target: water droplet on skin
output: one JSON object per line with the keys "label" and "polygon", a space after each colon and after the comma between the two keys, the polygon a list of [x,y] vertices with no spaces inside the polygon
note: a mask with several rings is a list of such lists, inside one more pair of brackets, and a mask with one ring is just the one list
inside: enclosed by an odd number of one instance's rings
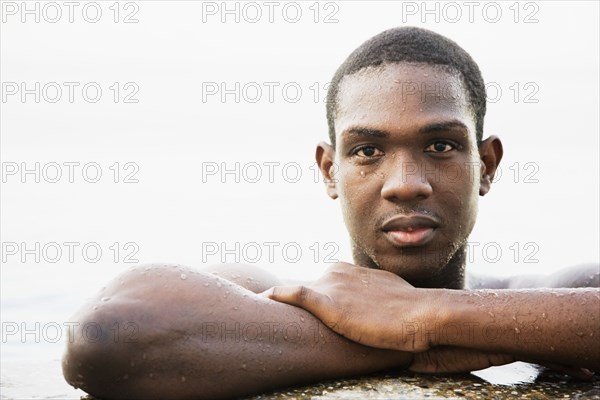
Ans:
{"label": "water droplet on skin", "polygon": [[206,287],[210,286],[210,284],[208,283],[204,283],[203,286]]}
{"label": "water droplet on skin", "polygon": [[183,273],[180,275],[180,277],[182,280],[186,280],[187,279],[187,275]]}
{"label": "water droplet on skin", "polygon": [[233,308],[234,311],[237,311],[238,309],[237,305],[236,307],[235,305]]}
{"label": "water droplet on skin", "polygon": [[182,376],[181,378],[181,382],[184,383],[186,382],[186,380],[185,376]]}
{"label": "water droplet on skin", "polygon": [[555,348],[552,346],[550,346],[550,350],[553,351],[555,351]]}
{"label": "water droplet on skin", "polygon": [[102,300],[101,301],[105,302],[110,300],[110,297],[104,297],[100,299]]}
{"label": "water droplet on skin", "polygon": [[300,318],[301,322],[304,322],[305,320],[305,318],[301,316]]}
{"label": "water droplet on skin", "polygon": [[246,364],[242,364],[241,367],[241,369],[246,370],[247,368]]}
{"label": "water droplet on skin", "polygon": [[519,334],[520,333],[520,329],[516,327],[515,328],[514,330],[516,334]]}
{"label": "water droplet on skin", "polygon": [[547,317],[546,313],[542,313],[542,318],[546,319]]}
{"label": "water droplet on skin", "polygon": [[576,335],[580,337],[583,337],[584,335],[584,333],[582,332],[577,332]]}
{"label": "water droplet on skin", "polygon": [[488,314],[491,318],[495,318],[495,317],[494,313],[490,312],[488,312]]}
{"label": "water droplet on skin", "polygon": [[153,373],[149,373],[149,378],[151,378],[151,380],[154,376],[154,374]]}
{"label": "water droplet on skin", "polygon": [[93,309],[93,310],[97,310],[98,308],[98,306],[94,306]]}
{"label": "water droplet on skin", "polygon": [[365,172],[364,171],[360,171],[361,178],[362,176],[364,179],[365,175]]}

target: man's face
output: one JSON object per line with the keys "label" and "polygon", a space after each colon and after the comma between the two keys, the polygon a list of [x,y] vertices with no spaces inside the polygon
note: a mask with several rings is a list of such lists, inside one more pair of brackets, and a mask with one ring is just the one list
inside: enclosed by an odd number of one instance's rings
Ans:
{"label": "man's face", "polygon": [[[368,68],[343,78],[339,89],[337,114],[335,119],[336,147],[332,165],[320,164],[335,182],[328,185],[329,196],[340,198],[345,222],[352,240],[355,262],[359,265],[383,269],[396,273],[410,282],[419,282],[440,274],[457,251],[464,246],[476,220],[478,195],[486,192],[480,181],[485,169],[481,162],[475,134],[475,121],[459,77],[440,68],[427,65],[401,63],[375,68]],[[332,148],[321,145],[322,153],[334,152]]]}

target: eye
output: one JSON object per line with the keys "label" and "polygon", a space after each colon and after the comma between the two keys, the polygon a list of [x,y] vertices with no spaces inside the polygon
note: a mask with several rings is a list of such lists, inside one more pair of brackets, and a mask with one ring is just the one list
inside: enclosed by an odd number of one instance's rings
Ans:
{"label": "eye", "polygon": [[374,146],[366,145],[356,148],[352,153],[353,155],[357,155],[359,157],[365,158],[378,157],[383,155],[383,151]]}
{"label": "eye", "polygon": [[426,147],[425,152],[440,153],[446,153],[453,150],[457,149],[458,147],[457,145],[451,142],[445,141],[437,141]]}

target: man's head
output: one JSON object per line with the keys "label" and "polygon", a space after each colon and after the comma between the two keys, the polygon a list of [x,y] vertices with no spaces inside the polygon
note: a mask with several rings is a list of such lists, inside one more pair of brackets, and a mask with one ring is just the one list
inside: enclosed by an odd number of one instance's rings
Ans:
{"label": "man's head", "polygon": [[481,141],[485,103],[484,87],[479,70],[468,54],[451,41],[431,32],[413,28],[403,28],[383,33],[368,41],[353,53],[339,69],[330,88],[328,110],[332,146],[322,142],[317,148],[317,161],[326,180],[328,194],[333,198],[340,198],[345,221],[352,240],[354,260],[358,265],[389,270],[419,286],[461,286],[464,264],[463,255],[467,240],[476,220],[478,196],[486,194],[503,151],[500,142],[495,136]]}
{"label": "man's head", "polygon": [[337,111],[339,86],[342,79],[347,76],[369,67],[375,67],[388,63],[418,63],[438,66],[458,74],[468,96],[468,100],[475,119],[477,139],[481,141],[483,130],[483,124],[486,111],[486,96],[484,82],[478,66],[468,53],[454,42],[443,36],[425,29],[413,27],[403,27],[387,30],[373,37],[365,42],[353,52],[348,57],[340,66],[336,72],[329,86],[327,96],[327,118],[331,143],[335,148],[336,138],[334,122]]}

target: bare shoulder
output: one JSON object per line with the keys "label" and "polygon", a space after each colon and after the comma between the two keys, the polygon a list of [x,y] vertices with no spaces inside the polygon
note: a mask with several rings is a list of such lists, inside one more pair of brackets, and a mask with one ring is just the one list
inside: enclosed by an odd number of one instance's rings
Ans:
{"label": "bare shoulder", "polygon": [[591,264],[582,264],[561,269],[553,273],[545,275],[522,275],[503,278],[499,277],[472,274],[468,274],[467,281],[467,288],[472,289],[509,289],[532,288],[569,288],[600,287],[600,264],[589,263]]}
{"label": "bare shoulder", "polygon": [[283,281],[268,271],[258,266],[250,264],[223,263],[225,264],[220,264],[205,266],[201,268],[202,271],[210,273],[237,284],[255,293],[259,293],[268,289],[271,287],[283,285]]}
{"label": "bare shoulder", "polygon": [[467,289],[504,289],[508,288],[510,278],[506,278],[487,275],[482,275],[470,273],[467,273],[466,285]]}

